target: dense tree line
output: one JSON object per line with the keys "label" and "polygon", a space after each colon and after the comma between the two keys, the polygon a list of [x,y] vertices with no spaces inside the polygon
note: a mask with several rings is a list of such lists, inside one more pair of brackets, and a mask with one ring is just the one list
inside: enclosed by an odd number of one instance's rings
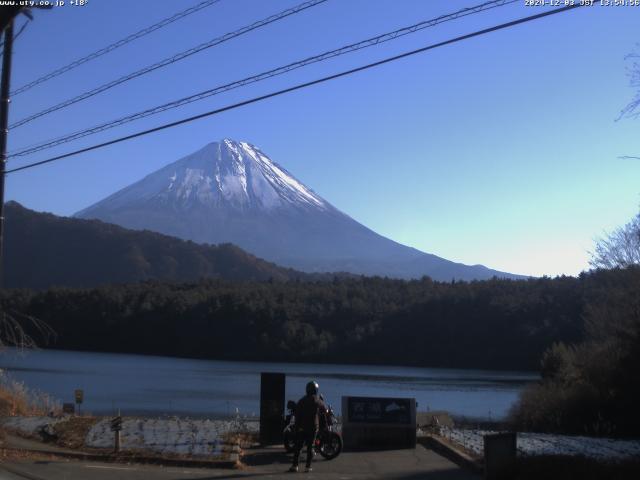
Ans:
{"label": "dense tree line", "polygon": [[557,342],[544,353],[542,359],[542,382],[527,389],[512,413],[512,419],[520,429],[593,434],[637,436],[640,431],[640,413],[637,408],[640,403],[640,339],[640,267],[630,267],[624,270],[605,271],[597,273],[601,281],[588,291],[590,300],[584,311],[585,337],[578,343]]}
{"label": "dense tree line", "polygon": [[57,339],[49,347],[98,351],[129,352],[221,359],[343,362],[538,370],[542,353],[555,342],[576,343],[583,339],[583,317],[595,308],[593,303],[621,278],[640,276],[636,270],[584,274],[579,277],[540,278],[521,281],[495,279],[487,281],[440,283],[428,279],[406,281],[377,278],[336,278],[332,281],[238,282],[211,280],[181,284],[154,282],[83,289],[58,288],[40,292],[25,290],[5,291],[0,297],[3,308],[33,316],[47,323],[57,332]]}
{"label": "dense tree line", "polygon": [[526,390],[513,410],[511,419],[517,429],[627,436],[637,437],[640,433],[640,374],[638,370],[640,366],[640,213],[631,221],[598,241],[591,261],[592,267],[604,268],[591,276],[598,279],[585,292],[586,304],[583,312],[584,338],[578,342],[557,342],[544,352],[541,363],[542,381]]}

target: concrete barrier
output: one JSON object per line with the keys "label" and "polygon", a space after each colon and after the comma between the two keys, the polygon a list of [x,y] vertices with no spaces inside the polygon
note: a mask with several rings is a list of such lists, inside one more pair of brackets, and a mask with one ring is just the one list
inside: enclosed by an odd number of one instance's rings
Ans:
{"label": "concrete barrier", "polygon": [[385,449],[416,448],[416,403],[414,398],[358,397],[342,397],[342,432],[344,448],[349,450],[370,449]]}
{"label": "concrete barrier", "polygon": [[517,467],[516,461],[517,445],[517,433],[497,433],[484,435],[484,461],[485,479],[490,480],[506,480],[515,478]]}

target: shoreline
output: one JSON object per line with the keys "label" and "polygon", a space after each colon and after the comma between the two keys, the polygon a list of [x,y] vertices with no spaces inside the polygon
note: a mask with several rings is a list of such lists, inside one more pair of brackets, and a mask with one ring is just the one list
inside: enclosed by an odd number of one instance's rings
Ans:
{"label": "shoreline", "polygon": [[[475,368],[471,366],[466,367],[454,366],[443,366],[408,364],[362,363],[355,361],[349,361],[333,362],[315,358],[303,361],[288,360],[219,358],[196,356],[177,356],[168,354],[120,351],[93,350],[46,347],[38,347],[36,351],[90,354],[95,355],[121,355],[148,358],[211,362],[228,362],[248,364],[276,364],[299,365],[346,366],[369,367],[375,368],[422,369],[461,371],[472,371],[480,373],[492,373],[499,372],[505,374],[532,376],[539,377],[539,370],[522,370],[505,369],[497,367]],[[0,354],[0,363],[3,355],[20,350],[13,347],[6,347]],[[24,349],[14,355],[17,356],[27,354],[32,350]],[[9,370],[6,366],[0,365],[0,369]]]}

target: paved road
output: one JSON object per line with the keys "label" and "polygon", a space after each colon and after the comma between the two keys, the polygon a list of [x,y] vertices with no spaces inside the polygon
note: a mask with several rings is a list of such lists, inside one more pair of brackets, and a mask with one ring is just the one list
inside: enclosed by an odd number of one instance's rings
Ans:
{"label": "paved road", "polygon": [[236,479],[248,478],[291,479],[298,477],[311,480],[317,478],[333,480],[387,479],[406,480],[476,480],[480,478],[460,468],[450,461],[420,445],[414,450],[402,450],[379,452],[348,452],[331,461],[318,460],[314,465],[314,471],[308,474],[304,473],[292,474],[286,472],[290,464],[290,457],[283,453],[279,447],[252,451],[243,459],[248,466],[241,470],[193,469],[138,465],[108,464],[68,460],[33,460],[14,462],[6,465],[12,472],[6,472],[0,464],[0,480],[106,480],[119,479],[130,480],[155,479],[159,480]]}

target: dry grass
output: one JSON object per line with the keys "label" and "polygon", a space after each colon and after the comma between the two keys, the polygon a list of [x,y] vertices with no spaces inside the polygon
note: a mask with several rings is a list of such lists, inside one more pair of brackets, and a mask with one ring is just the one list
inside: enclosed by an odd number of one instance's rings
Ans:
{"label": "dry grass", "polygon": [[28,460],[47,460],[51,461],[57,458],[53,455],[42,453],[26,452],[21,450],[0,448],[0,463],[7,462],[11,463],[12,462]]}
{"label": "dry grass", "polygon": [[34,411],[24,397],[16,395],[13,393],[0,388],[0,416],[14,416],[35,415],[39,413]]}
{"label": "dry grass", "polygon": [[243,432],[239,433],[235,432],[230,432],[223,435],[222,438],[223,443],[230,445],[238,445],[242,448],[248,448],[258,443],[258,432]]}
{"label": "dry grass", "polygon": [[55,443],[62,447],[73,449],[82,449],[85,445],[85,440],[90,429],[99,419],[95,417],[72,417],[65,421],[55,424],[53,428],[56,436],[57,437]]}
{"label": "dry grass", "polygon": [[27,407],[21,399],[17,398],[10,393],[4,390],[0,390],[0,416],[4,417],[9,416],[19,415],[23,415],[27,412]]}
{"label": "dry grass", "polygon": [[[23,383],[11,379],[4,371],[0,370],[0,418],[10,416],[25,416],[46,415],[52,412],[56,413],[60,413],[60,403],[51,398],[50,396],[41,392],[27,388]],[[0,453],[0,461],[14,459],[17,453],[3,450]],[[0,425],[0,445],[4,445],[4,427]]]}
{"label": "dry grass", "polygon": [[0,416],[23,416],[46,415],[52,412],[59,413],[60,409],[60,403],[47,394],[37,390],[29,389],[24,383],[16,381],[7,375],[4,371],[0,370]]}

